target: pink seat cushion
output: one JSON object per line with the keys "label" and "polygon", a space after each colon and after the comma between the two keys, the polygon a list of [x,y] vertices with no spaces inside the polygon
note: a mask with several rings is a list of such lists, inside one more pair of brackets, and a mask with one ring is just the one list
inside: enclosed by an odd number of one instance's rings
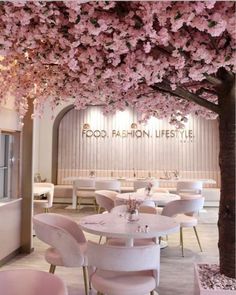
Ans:
{"label": "pink seat cushion", "polygon": [[155,279],[152,275],[152,271],[127,272],[119,272],[107,271],[97,270],[92,276],[91,280],[92,284],[96,290],[101,292],[105,294],[109,289],[109,295],[141,295],[146,294],[155,289],[156,285]]}
{"label": "pink seat cushion", "polygon": [[64,266],[64,264],[61,257],[60,253],[54,248],[48,248],[45,253],[45,258],[48,263],[51,264],[58,266]]}
{"label": "pink seat cushion", "polygon": [[[65,264],[64,264],[61,256],[58,250],[54,248],[50,247],[52,248],[48,248],[45,253],[45,258],[48,263],[51,264],[58,266],[65,266]],[[82,254],[84,254],[87,248],[87,243],[80,243],[79,246],[80,249]],[[86,255],[84,258],[84,262],[85,266],[87,264],[86,259]]]}
{"label": "pink seat cushion", "polygon": [[197,218],[190,216],[188,216],[184,214],[180,214],[176,216],[175,219],[179,224],[180,222],[180,226],[183,227],[192,227],[197,225]]}
{"label": "pink seat cushion", "polygon": [[66,287],[64,283],[60,278],[53,274],[46,272],[37,270],[29,269],[13,269],[11,270],[6,270],[0,271],[0,295],[67,295],[68,293]]}

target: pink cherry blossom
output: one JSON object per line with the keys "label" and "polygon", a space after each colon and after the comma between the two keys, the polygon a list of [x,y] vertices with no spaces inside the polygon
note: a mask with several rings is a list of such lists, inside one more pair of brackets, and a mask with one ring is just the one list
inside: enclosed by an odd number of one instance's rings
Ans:
{"label": "pink cherry blossom", "polygon": [[[81,109],[90,104],[103,104],[105,113],[123,110],[128,106],[133,106],[139,114],[140,120],[145,120],[151,116],[160,118],[167,117],[179,127],[184,123],[180,118],[185,118],[187,114],[192,113],[207,117],[216,117],[212,112],[175,94],[179,87],[189,92],[194,93],[207,101],[217,103],[217,92],[206,79],[206,74],[216,78],[218,70],[222,67],[233,73],[236,69],[235,58],[236,37],[235,22],[235,3],[211,1],[183,2],[155,1],[131,2],[113,1],[109,2],[91,1],[14,1],[2,3],[0,7],[0,55],[5,58],[0,60],[0,102],[5,100],[9,94],[15,97],[17,109],[22,117],[28,109],[27,100],[34,99],[35,113],[42,114],[45,102],[49,101],[52,108],[72,98],[77,109]],[[164,89],[167,83],[169,91]]]}

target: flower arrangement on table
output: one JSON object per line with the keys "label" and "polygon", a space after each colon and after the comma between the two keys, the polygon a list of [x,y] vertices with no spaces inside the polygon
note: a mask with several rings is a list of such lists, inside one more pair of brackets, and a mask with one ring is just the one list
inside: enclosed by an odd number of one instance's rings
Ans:
{"label": "flower arrangement on table", "polygon": [[127,219],[129,222],[133,221],[137,221],[139,219],[138,216],[139,212],[138,211],[140,204],[140,202],[135,199],[131,199],[129,196],[129,199],[126,204],[127,206],[127,216],[126,214]]}
{"label": "flower arrangement on table", "polygon": [[126,202],[127,208],[127,212],[133,214],[134,214],[138,211],[140,204],[140,202],[135,199],[131,199],[129,196],[129,200]]}
{"label": "flower arrangement on table", "polygon": [[147,195],[150,195],[151,190],[153,186],[152,182],[148,182],[145,188],[145,190],[147,193]]}

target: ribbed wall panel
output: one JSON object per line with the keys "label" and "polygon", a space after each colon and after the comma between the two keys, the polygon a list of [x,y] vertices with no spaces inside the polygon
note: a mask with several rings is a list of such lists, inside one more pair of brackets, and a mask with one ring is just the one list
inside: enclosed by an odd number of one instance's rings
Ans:
{"label": "ribbed wall panel", "polygon": [[[138,176],[147,176],[149,172],[153,176],[163,176],[163,170],[179,170],[182,177],[205,178],[211,178],[217,180],[217,187],[219,184],[219,176],[218,155],[219,151],[218,132],[218,124],[216,120],[207,120],[202,118],[190,117],[185,130],[180,132],[187,132],[192,129],[194,138],[182,138],[179,133],[179,137],[155,137],[163,130],[174,130],[173,126],[169,124],[167,120],[158,120],[153,118],[145,125],[138,124],[138,129],[150,132],[151,136],[133,137],[112,136],[112,130],[125,130],[132,131],[131,126],[132,122],[137,123],[137,118],[136,114],[133,110],[129,110],[108,116],[103,115],[101,107],[93,106],[81,111],[73,110],[69,111],[63,118],[59,127],[58,156],[58,183],[66,183],[63,179],[70,176],[81,175],[88,175],[90,170],[94,170],[105,176],[115,175],[120,176],[133,176],[133,168]],[[91,130],[105,130],[107,133],[107,137],[87,137],[82,135],[82,130],[85,123],[89,124]]]}

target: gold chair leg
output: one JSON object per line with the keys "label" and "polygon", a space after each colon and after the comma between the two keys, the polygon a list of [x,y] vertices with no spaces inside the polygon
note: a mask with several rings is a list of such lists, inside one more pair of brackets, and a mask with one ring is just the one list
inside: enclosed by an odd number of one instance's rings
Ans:
{"label": "gold chair leg", "polygon": [[180,227],[180,242],[182,253],[182,257],[184,257],[184,252],[183,237],[183,229],[184,228]]}
{"label": "gold chair leg", "polygon": [[101,244],[102,238],[102,236],[100,236],[99,240],[99,244]]}
{"label": "gold chair leg", "polygon": [[49,273],[50,273],[54,274],[55,272],[56,266],[51,264],[50,266]]}
{"label": "gold chair leg", "polygon": [[78,202],[79,198],[77,194],[76,193],[75,200],[75,208],[77,211],[78,207]]}
{"label": "gold chair leg", "polygon": [[94,207],[95,213],[100,213],[98,212],[98,208],[95,197],[94,199]]}
{"label": "gold chair leg", "polygon": [[49,213],[49,208],[44,208],[44,212],[47,213]]}
{"label": "gold chair leg", "polygon": [[99,207],[98,205],[97,213],[99,214],[101,209],[100,205]]}
{"label": "gold chair leg", "polygon": [[78,201],[78,210],[80,210],[81,204],[81,197],[77,197],[76,205]]}
{"label": "gold chair leg", "polygon": [[194,225],[193,229],[194,227],[194,231],[198,242],[199,247],[201,252],[203,252],[200,242],[200,239],[199,239],[196,227]]}
{"label": "gold chair leg", "polygon": [[89,294],[88,285],[88,274],[87,267],[85,266],[83,266],[83,276],[84,280],[85,294],[88,295]]}

